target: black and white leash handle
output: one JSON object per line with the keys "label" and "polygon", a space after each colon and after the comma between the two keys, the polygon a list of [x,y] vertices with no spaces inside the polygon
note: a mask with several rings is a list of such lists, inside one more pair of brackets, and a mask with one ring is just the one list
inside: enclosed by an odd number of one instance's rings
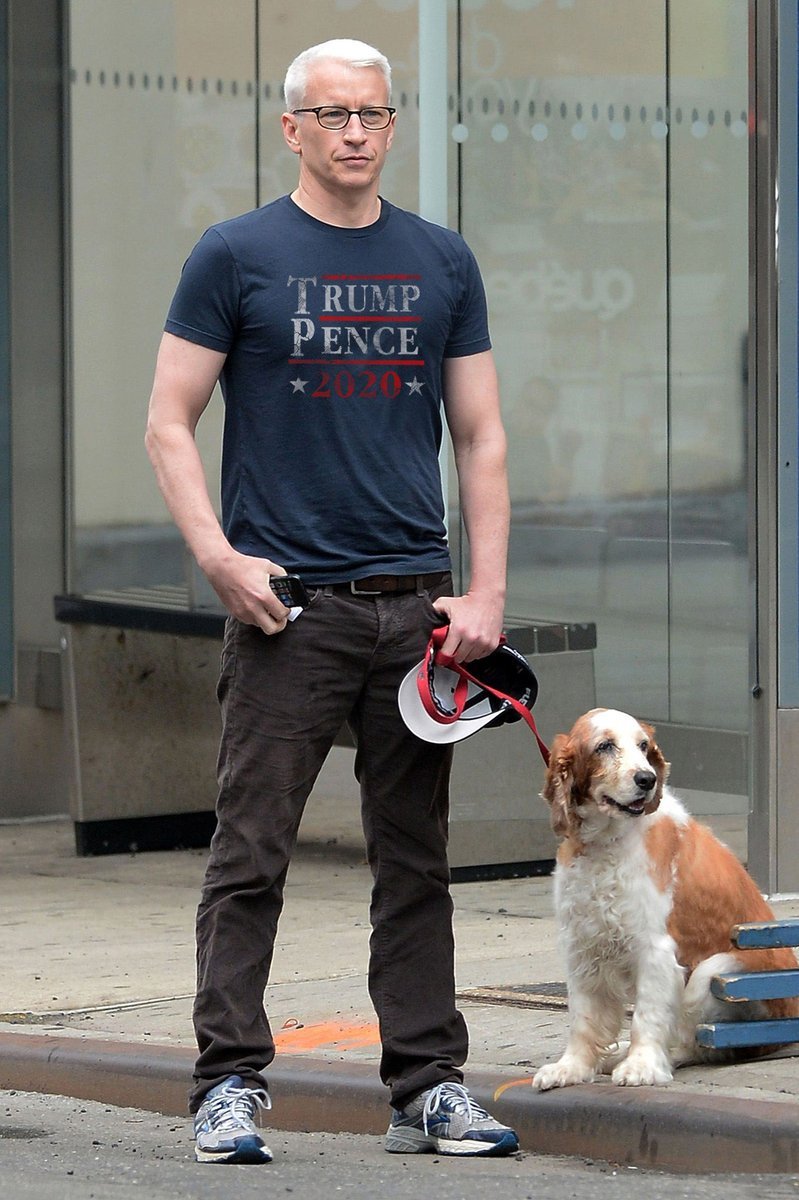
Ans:
{"label": "black and white leash handle", "polygon": [[[451,724],[458,720],[462,714],[468,694],[468,680],[499,699],[510,704],[517,713],[527,724],[535,737],[545,765],[550,765],[550,751],[540,736],[532,713],[529,708],[511,695],[501,692],[470,672],[468,664],[457,661],[450,655],[441,652],[448,633],[448,619],[442,613],[443,623],[434,629],[429,641],[424,661],[417,677],[420,696],[424,708],[433,719],[443,724]],[[458,679],[453,697],[453,709],[447,710],[438,702],[431,684],[432,668],[434,664],[457,673]],[[506,644],[507,638],[502,633],[499,645]]]}

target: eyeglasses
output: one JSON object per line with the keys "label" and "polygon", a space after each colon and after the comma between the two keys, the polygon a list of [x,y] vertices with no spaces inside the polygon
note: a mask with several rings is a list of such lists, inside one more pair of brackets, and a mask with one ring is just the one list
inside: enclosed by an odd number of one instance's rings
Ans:
{"label": "eyeglasses", "polygon": [[328,130],[341,130],[347,127],[352,116],[357,115],[363,127],[368,130],[380,130],[387,127],[396,111],[395,107],[381,106],[372,106],[357,110],[350,110],[337,106],[327,105],[292,110],[293,115],[311,112],[315,114],[319,125]]}

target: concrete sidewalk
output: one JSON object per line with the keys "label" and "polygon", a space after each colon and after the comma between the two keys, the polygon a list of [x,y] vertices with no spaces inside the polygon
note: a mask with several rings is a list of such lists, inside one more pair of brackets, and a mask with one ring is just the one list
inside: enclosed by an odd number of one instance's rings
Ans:
{"label": "concrete sidewalk", "polygon": [[[0,1087],[65,1094],[182,1115],[194,1054],[190,1014],[193,985],[193,918],[204,867],[205,852],[185,851],[78,859],[70,821],[0,826],[0,901],[3,913],[4,966],[0,999]],[[524,1150],[691,1171],[799,1172],[799,1076],[796,1058],[786,1054],[733,1066],[684,1068],[669,1088],[619,1089],[607,1082],[539,1095],[529,1085],[536,1067],[560,1054],[567,1028],[564,979],[551,914],[551,880],[539,878],[455,884],[459,1003],[469,1023],[472,1045],[466,1081],[479,1099],[519,1132]],[[312,798],[288,884],[267,1004],[280,1053],[269,1073],[274,1106],[268,1121],[275,1128],[383,1133],[387,1123],[386,1095],[377,1078],[378,1034],[366,987],[369,879],[354,808],[348,815],[314,810]],[[799,916],[799,900],[776,904],[780,916]]]}

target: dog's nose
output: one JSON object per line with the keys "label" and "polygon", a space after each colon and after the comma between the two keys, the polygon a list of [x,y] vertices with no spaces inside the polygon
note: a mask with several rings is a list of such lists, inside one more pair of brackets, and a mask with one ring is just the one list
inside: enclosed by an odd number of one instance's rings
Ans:
{"label": "dog's nose", "polygon": [[634,774],[634,781],[637,787],[644,792],[648,792],[652,790],[656,782],[656,777],[655,773],[651,771],[639,770]]}

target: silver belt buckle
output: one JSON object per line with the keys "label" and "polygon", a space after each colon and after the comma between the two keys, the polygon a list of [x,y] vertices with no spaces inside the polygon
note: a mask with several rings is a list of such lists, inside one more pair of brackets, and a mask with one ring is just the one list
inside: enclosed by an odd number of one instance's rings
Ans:
{"label": "silver belt buckle", "polygon": [[358,581],[350,581],[350,590],[353,595],[373,596],[382,594],[381,589],[372,590],[364,589],[360,589],[356,586]]}

